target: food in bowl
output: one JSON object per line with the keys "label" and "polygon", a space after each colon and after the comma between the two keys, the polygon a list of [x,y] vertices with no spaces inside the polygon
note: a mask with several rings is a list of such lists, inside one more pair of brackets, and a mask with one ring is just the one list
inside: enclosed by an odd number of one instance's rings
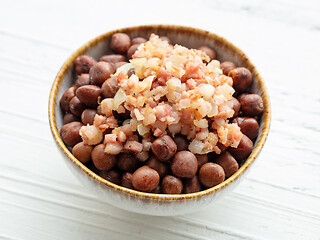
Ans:
{"label": "food in bowl", "polygon": [[74,63],[78,77],[73,85],[62,96],[60,102],[61,109],[65,111],[64,124],[60,131],[62,139],[67,146],[73,147],[72,152],[77,159],[88,166],[104,178],[119,185],[141,191],[155,193],[176,194],[197,192],[217,185],[235,173],[253,149],[253,141],[258,137],[259,125],[256,119],[263,111],[263,104],[260,95],[247,93],[252,82],[251,72],[246,68],[238,67],[232,62],[220,62],[214,59],[216,55],[214,50],[206,46],[201,46],[196,50],[177,45],[173,46],[170,39],[151,34],[149,41],[141,37],[131,39],[126,33],[117,33],[112,36],[110,47],[115,54],[102,56],[98,62],[90,56],[83,55],[77,58]]}

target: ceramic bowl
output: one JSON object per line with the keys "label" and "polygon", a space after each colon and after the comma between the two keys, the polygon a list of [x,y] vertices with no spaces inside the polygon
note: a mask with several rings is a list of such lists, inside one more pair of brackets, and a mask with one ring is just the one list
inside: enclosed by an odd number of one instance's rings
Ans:
{"label": "ceramic bowl", "polygon": [[[71,170],[82,183],[100,199],[114,206],[131,211],[143,214],[167,216],[183,214],[199,210],[228,192],[236,186],[245,176],[262,149],[268,135],[270,124],[270,102],[265,85],[257,70],[245,54],[238,48],[223,38],[215,34],[202,30],[189,27],[170,25],[147,25],[120,29],[103,34],[88,42],[71,55],[62,66],[53,83],[49,98],[49,120],[52,133],[59,150]],[[265,109],[260,121],[260,131],[252,153],[238,171],[219,185],[197,193],[172,195],[147,193],[125,188],[117,185],[106,180],[97,175],[76,159],[64,144],[59,134],[59,131],[63,124],[63,115],[59,105],[59,100],[65,90],[73,84],[76,75],[73,66],[73,62],[78,55],[86,54],[98,60],[103,55],[110,54],[109,43],[112,35],[117,32],[125,32],[131,37],[141,36],[147,38],[153,33],[160,35],[168,36],[173,42],[191,48],[195,48],[201,45],[206,45],[213,48],[217,53],[217,59],[221,61],[229,60],[234,62],[239,66],[243,66],[247,68],[252,72],[253,76],[252,92],[260,95],[263,99]]]}

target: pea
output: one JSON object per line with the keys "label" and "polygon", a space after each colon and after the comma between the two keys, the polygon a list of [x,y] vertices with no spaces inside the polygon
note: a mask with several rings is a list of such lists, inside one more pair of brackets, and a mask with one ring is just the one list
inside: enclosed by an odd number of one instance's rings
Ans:
{"label": "pea", "polygon": [[85,55],[80,55],[82,56],[77,57],[74,62],[75,66],[75,69],[78,74],[87,73],[89,73],[90,68],[96,63],[96,60],[89,56]]}
{"label": "pea", "polygon": [[166,175],[162,181],[161,186],[161,188],[163,193],[168,194],[179,194],[181,193],[183,189],[183,185],[181,180],[180,179],[176,177],[171,175],[167,175],[167,177]]}
{"label": "pea", "polygon": [[233,88],[240,93],[245,91],[248,89],[252,82],[252,75],[250,71],[246,68],[242,67],[237,67],[229,72],[227,76],[232,77],[233,81]]}
{"label": "pea", "polygon": [[107,171],[107,170],[100,171],[99,175],[103,178],[109,181],[118,185],[122,184],[121,183],[121,175],[119,171],[114,169],[110,170]]}
{"label": "pea", "polygon": [[204,164],[208,162],[208,155],[206,154],[195,154],[195,155],[197,159],[198,165],[198,169],[200,169]]}
{"label": "pea", "polygon": [[81,102],[90,107],[95,108],[98,106],[98,99],[101,93],[101,91],[100,87],[93,85],[86,85],[79,87],[76,92],[76,96],[78,97]]}
{"label": "pea", "polygon": [[259,95],[255,94],[248,94],[244,96],[243,96],[240,101],[241,105],[241,109],[244,115],[253,117],[254,116],[258,116],[263,112],[264,108],[263,101],[261,97]]}
{"label": "pea", "polygon": [[232,155],[228,152],[225,152],[221,154],[215,159],[215,162],[223,168],[225,173],[225,177],[227,178],[234,174],[239,168],[239,166],[237,162]]}
{"label": "pea", "polygon": [[60,134],[63,141],[66,145],[71,147],[78,143],[82,140],[80,135],[79,132],[81,127],[83,126],[82,123],[78,122],[72,122],[62,126],[62,127],[60,130]]}
{"label": "pea", "polygon": [[80,117],[82,113],[86,108],[85,104],[81,102],[79,98],[76,96],[72,98],[69,103],[69,109],[71,112],[72,113],[76,116]]}
{"label": "pea", "polygon": [[146,165],[153,169],[157,171],[161,179],[162,178],[166,175],[166,174],[168,171],[168,165],[163,162],[159,161],[155,156],[151,156],[146,162]]}
{"label": "pea", "polygon": [[230,61],[225,61],[220,64],[220,68],[222,69],[223,73],[224,74],[228,76],[229,72],[237,67],[236,64]]}
{"label": "pea", "polygon": [[126,61],[125,57],[123,55],[119,54],[108,54],[110,55],[105,55],[100,58],[100,61],[108,62],[113,63],[122,62]]}
{"label": "pea", "polygon": [[206,187],[212,187],[217,185],[224,181],[225,177],[225,173],[222,167],[219,165],[215,163],[210,162],[205,164],[200,168],[199,173],[199,179],[200,183]]}
{"label": "pea", "polygon": [[66,113],[63,119],[63,123],[65,124],[77,121],[80,121],[80,119],[76,116],[71,113]]}
{"label": "pea", "polygon": [[184,151],[184,150],[188,150],[188,142],[186,138],[187,137],[185,137],[181,135],[178,135],[173,138],[175,139],[173,139],[177,146],[177,152]]}
{"label": "pea", "polygon": [[255,118],[243,117],[238,117],[233,120],[233,123],[237,123],[240,128],[242,133],[244,134],[252,140],[256,139],[259,133],[259,125],[256,119]]}
{"label": "pea", "polygon": [[118,90],[119,88],[118,84],[117,77],[112,77],[110,78],[109,78],[103,83],[101,88],[101,92],[103,96],[103,97],[108,98],[113,98]]}
{"label": "pea", "polygon": [[155,189],[157,186],[159,182],[160,178],[158,172],[153,169],[147,166],[144,166],[139,168],[133,173],[132,178],[132,184],[135,189],[141,191],[149,192]]}
{"label": "pea", "polygon": [[245,159],[245,158],[249,156],[253,149],[253,142],[245,135],[244,134],[237,148],[230,148],[229,151],[233,156],[236,160],[240,161]]}
{"label": "pea", "polygon": [[131,41],[131,43],[132,45],[137,44],[141,44],[147,42],[147,40],[145,38],[141,37],[135,37],[137,38],[133,38]]}
{"label": "pea", "polygon": [[91,159],[91,153],[93,149],[93,147],[89,145],[85,145],[83,142],[79,142],[73,147],[72,152],[73,154],[80,162],[85,163],[89,162]]}
{"label": "pea", "polygon": [[123,54],[127,52],[131,44],[131,42],[130,38],[127,34],[123,33],[116,33],[114,34],[113,35],[111,39],[110,46],[110,48],[116,53]]}
{"label": "pea", "polygon": [[60,105],[63,110],[67,112],[70,110],[69,107],[70,102],[71,100],[75,95],[76,88],[77,87],[73,86],[69,88],[68,88],[61,97],[60,101]]}
{"label": "pea", "polygon": [[81,120],[84,125],[93,125],[95,115],[97,114],[97,110],[93,109],[86,109],[82,112],[81,116]]}
{"label": "pea", "polygon": [[132,45],[128,50],[127,53],[128,59],[132,59],[133,54],[134,54],[140,45],[141,44],[136,44]]}
{"label": "pea", "polygon": [[187,178],[183,179],[183,193],[188,194],[188,193],[192,193],[201,191],[201,185],[200,183],[197,175],[195,175],[195,176],[191,178]]}
{"label": "pea", "polygon": [[90,83],[94,85],[101,86],[105,80],[107,80],[114,71],[115,70],[112,64],[108,62],[98,62],[92,66],[89,72],[89,75]]}
{"label": "pea", "polygon": [[89,85],[90,83],[89,74],[82,74],[79,76],[78,77],[75,83],[75,86],[78,88],[85,85]]}
{"label": "pea", "polygon": [[216,59],[216,53],[213,49],[208,47],[209,46],[201,46],[196,49],[203,51],[208,57],[209,55],[210,60]]}
{"label": "pea", "polygon": [[132,180],[132,173],[126,172],[122,174],[121,181],[121,186],[128,188],[133,189]]}
{"label": "pea", "polygon": [[167,135],[163,135],[163,136],[157,139],[152,143],[152,148],[151,146],[152,151],[157,158],[161,161],[168,161],[173,157],[177,150],[177,146],[176,144],[171,137]]}
{"label": "pea", "polygon": [[91,157],[94,164],[97,169],[101,170],[105,170],[107,171],[111,169],[116,163],[116,156],[114,155],[108,154],[104,152],[105,146],[104,144],[99,144],[92,150]]}
{"label": "pea", "polygon": [[136,170],[139,165],[139,162],[133,154],[125,153],[120,153],[118,156],[117,164],[118,168],[124,171],[130,172]]}
{"label": "pea", "polygon": [[178,177],[188,178],[192,178],[196,173],[198,168],[198,164],[196,156],[192,153],[188,151],[183,151],[176,153],[171,163],[171,170],[174,175]]}

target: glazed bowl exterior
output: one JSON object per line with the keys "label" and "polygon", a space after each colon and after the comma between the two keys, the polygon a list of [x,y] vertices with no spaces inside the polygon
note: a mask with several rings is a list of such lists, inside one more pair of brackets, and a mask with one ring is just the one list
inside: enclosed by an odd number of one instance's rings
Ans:
{"label": "glazed bowl exterior", "polygon": [[[218,35],[202,30],[189,27],[170,25],[148,25],[120,29],[106,33],[93,39],[81,47],[68,58],[59,71],[53,83],[49,98],[49,103],[48,110],[50,127],[55,141],[60,152],[71,170],[83,184],[87,188],[96,195],[99,199],[117,207],[142,214],[165,216],[178,215],[188,213],[199,210],[221,197],[234,188],[245,176],[258,156],[266,140],[270,126],[270,102],[265,85],[257,70],[245,54],[231,43]],[[213,48],[217,53],[217,59],[221,61],[229,60],[234,62],[239,66],[247,67],[252,72],[253,78],[253,83],[251,88],[251,92],[259,94],[262,98],[264,103],[265,109],[260,121],[260,126],[259,135],[255,143],[253,151],[245,162],[237,172],[220,184],[216,186],[197,193],[172,195],[147,193],[134,190],[122,187],[102,178],[88,168],[73,156],[63,142],[59,134],[59,131],[63,124],[63,114],[60,108],[59,101],[64,91],[72,85],[76,76],[74,69],[73,62],[80,55],[85,54],[97,59],[104,55],[112,53],[109,47],[111,36],[117,32],[123,32],[128,34],[131,38],[138,36],[148,38],[152,32],[162,36],[168,36],[174,44],[176,43],[191,48],[195,48],[201,45],[206,45]]]}

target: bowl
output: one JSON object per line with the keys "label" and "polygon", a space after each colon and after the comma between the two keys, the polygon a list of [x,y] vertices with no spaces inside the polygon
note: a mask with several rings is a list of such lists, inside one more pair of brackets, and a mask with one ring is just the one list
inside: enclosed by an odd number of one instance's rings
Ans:
{"label": "bowl", "polygon": [[[48,110],[50,127],[55,141],[60,152],[71,170],[87,189],[94,193],[99,199],[117,207],[142,214],[165,216],[178,215],[188,213],[202,209],[234,188],[246,175],[262,149],[267,137],[270,126],[270,102],[266,88],[264,83],[256,68],[244,53],[238,48],[223,38],[215,34],[199,29],[189,27],[172,25],[148,25],[124,28],[105,33],[91,40],[78,49],[68,58],[59,71],[53,83],[50,93]],[[131,37],[136,37],[138,36],[148,38],[151,33],[168,36],[173,42],[191,48],[195,48],[201,45],[206,45],[215,49],[217,53],[217,59],[221,61],[229,60],[235,62],[238,66],[242,66],[248,68],[252,72],[253,80],[251,91],[258,94],[262,97],[265,108],[260,120],[260,126],[259,135],[255,143],[253,151],[237,172],[220,184],[214,187],[196,193],[171,195],[165,194],[157,194],[142,192],[126,188],[112,183],[96,174],[75,158],[65,145],[59,135],[59,131],[63,124],[63,115],[59,104],[59,100],[65,90],[72,85],[76,75],[73,69],[73,62],[79,55],[86,54],[98,60],[102,55],[111,53],[109,43],[112,35],[118,32],[122,32],[126,33]]]}

